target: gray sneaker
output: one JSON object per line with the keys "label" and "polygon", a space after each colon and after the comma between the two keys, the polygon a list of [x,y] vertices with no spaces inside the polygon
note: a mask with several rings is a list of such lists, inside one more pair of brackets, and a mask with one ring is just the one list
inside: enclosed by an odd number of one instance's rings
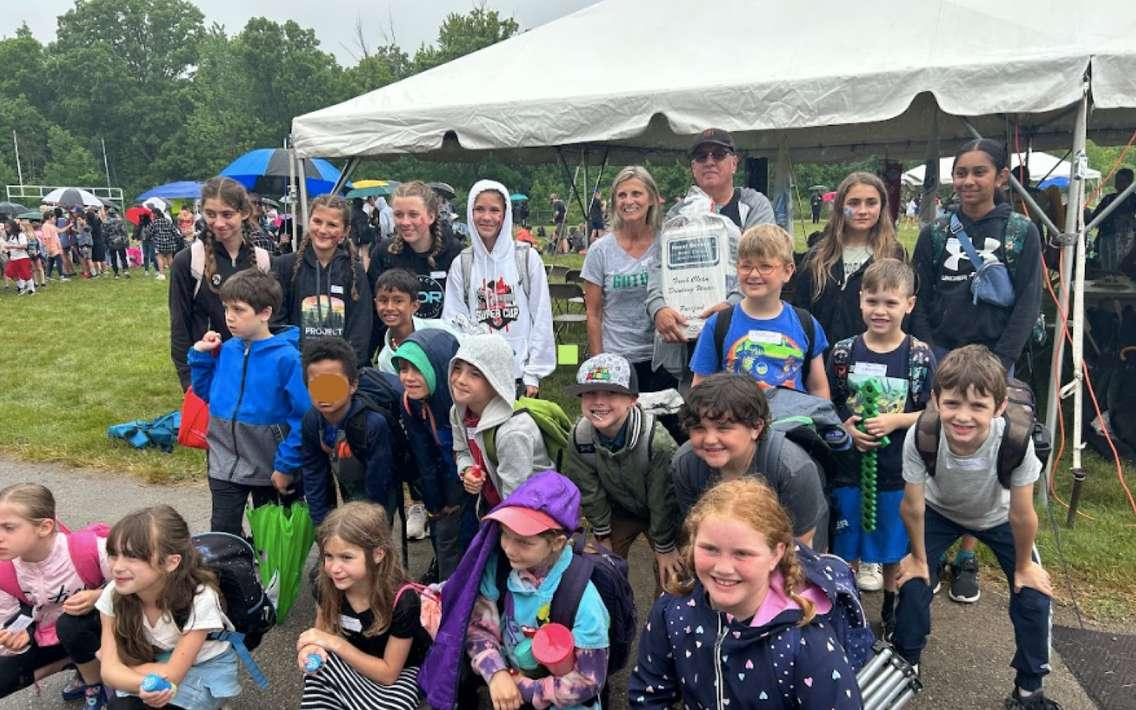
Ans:
{"label": "gray sneaker", "polygon": [[953,577],[948,593],[951,600],[961,603],[974,603],[979,600],[981,593],[978,581],[978,567],[976,558],[971,557],[963,560],[960,564],[952,565]]}

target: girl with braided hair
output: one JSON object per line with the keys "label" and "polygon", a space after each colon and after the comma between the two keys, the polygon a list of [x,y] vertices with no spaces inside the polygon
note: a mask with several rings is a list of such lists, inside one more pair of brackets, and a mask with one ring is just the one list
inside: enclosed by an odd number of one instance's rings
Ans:
{"label": "girl with braided hair", "polygon": [[631,707],[668,708],[678,699],[687,706],[722,707],[729,700],[732,707],[817,707],[847,709],[863,707],[854,672],[824,615],[833,610],[836,593],[830,570],[840,560],[821,558],[794,541],[789,518],[771,488],[750,476],[722,482],[702,496],[685,521],[685,543],[682,553],[687,578],[669,581],[668,593],[655,602],[640,640],[638,661],[630,677],[628,693]]}
{"label": "girl with braided hair", "polygon": [[344,198],[333,195],[321,195],[312,202],[307,229],[295,252],[275,258],[273,270],[284,291],[282,307],[273,316],[273,325],[296,325],[300,330],[301,339],[317,336],[334,336],[343,338],[351,345],[360,366],[369,360],[372,324],[371,289],[353,243],[348,237],[350,230],[351,207]]}
{"label": "girl with braided hair", "polygon": [[402,268],[416,275],[419,281],[419,297],[420,307],[416,317],[423,319],[438,319],[442,314],[447,274],[451,263],[461,250],[462,245],[446,233],[439,218],[440,200],[432,188],[420,181],[412,181],[398,185],[391,199],[396,231],[390,239],[380,241],[373,247],[368,273],[372,292],[381,273],[393,268]]}
{"label": "girl with braided hair", "polygon": [[169,306],[171,354],[183,391],[189,388],[191,382],[187,356],[188,349],[209,330],[218,331],[223,341],[232,337],[225,320],[224,307],[218,295],[221,284],[238,271],[255,267],[266,272],[270,270],[270,254],[254,245],[245,225],[252,213],[252,204],[244,187],[232,178],[217,176],[208,180],[201,190],[202,211],[206,225],[200,238],[174,256],[170,272]]}

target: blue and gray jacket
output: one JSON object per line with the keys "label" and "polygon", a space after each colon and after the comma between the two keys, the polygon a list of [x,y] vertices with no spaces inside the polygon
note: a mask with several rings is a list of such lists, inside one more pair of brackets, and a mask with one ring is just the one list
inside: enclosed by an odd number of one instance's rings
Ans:
{"label": "blue and gray jacket", "polygon": [[221,345],[218,357],[189,348],[187,359],[190,367],[193,389],[209,404],[210,421],[207,439],[209,445],[208,468],[210,477],[244,485],[270,486],[273,470],[294,476],[300,466],[300,423],[311,404],[303,378],[298,343],[298,328],[289,327],[264,340],[247,342],[239,338],[232,338]]}

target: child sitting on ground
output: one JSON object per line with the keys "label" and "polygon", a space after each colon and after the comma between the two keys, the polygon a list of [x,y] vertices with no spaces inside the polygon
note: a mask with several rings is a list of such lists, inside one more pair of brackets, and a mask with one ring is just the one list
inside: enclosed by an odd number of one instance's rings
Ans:
{"label": "child sitting on ground", "polygon": [[738,287],[744,296],[741,302],[708,318],[698,338],[690,364],[695,385],[707,376],[720,371],[748,374],[759,382],[763,388],[781,386],[793,388],[826,399],[830,396],[824,369],[823,353],[829,346],[824,330],[808,312],[781,301],[781,291],[794,274],[793,239],[786,231],[774,224],[760,224],[746,230],[739,242],[737,263]]}
{"label": "child sitting on ground", "polygon": [[682,418],[691,438],[676,453],[672,462],[672,478],[681,516],[685,517],[704,492],[719,481],[751,476],[763,479],[773,490],[789,514],[795,538],[820,550],[826,549],[827,505],[819,467],[806,451],[788,439],[783,432],[772,430],[769,404],[759,385],[748,375],[718,373],[707,378],[690,390],[682,411]]}
{"label": "child sitting on ground", "polygon": [[935,363],[930,347],[903,332],[903,320],[914,306],[914,273],[908,265],[896,259],[886,258],[874,262],[863,274],[860,289],[861,316],[868,329],[862,334],[841,341],[832,348],[828,369],[833,398],[845,426],[862,458],[874,456],[872,498],[865,504],[864,472],[857,471],[846,480],[830,482],[836,523],[832,551],[855,566],[858,561],[857,582],[862,591],[884,591],[881,617],[885,631],[893,626],[897,566],[908,550],[908,540],[899,515],[899,506],[903,497],[902,440],[929,399]]}
{"label": "child sitting on ground", "polygon": [[[240,693],[238,656],[229,641],[207,639],[210,633],[234,629],[223,611],[217,579],[204,565],[193,543],[186,521],[170,506],[162,505],[136,511],[123,518],[111,529],[107,547],[114,583],[105,587],[96,605],[101,615],[102,633],[100,654],[104,681],[118,692],[110,708],[180,707],[189,710],[213,710]],[[148,691],[141,687],[145,677],[153,673],[171,684],[164,690]]]}
{"label": "child sitting on ground", "polygon": [[683,555],[686,577],[669,585],[670,593],[655,602],[640,639],[638,661],[628,682],[631,707],[668,709],[680,699],[684,707],[724,707],[732,702],[744,708],[771,707],[858,709],[863,707],[855,674],[831,625],[818,618],[832,610],[838,593],[831,570],[832,562],[794,544],[790,521],[773,491],[752,477],[722,483],[707,491],[686,519]]}
{"label": "child sitting on ground", "polygon": [[[468,493],[480,496],[479,510],[487,510],[497,505],[535,472],[553,468],[539,426],[527,412],[514,413],[515,387],[513,376],[513,353],[508,341],[495,333],[470,336],[464,340],[450,364],[449,371],[450,391],[454,404],[449,417],[453,432],[456,465]],[[486,436],[492,430],[496,460],[486,450]]]}
{"label": "child sitting on ground", "polygon": [[[1015,688],[1006,703],[1008,709],[1054,710],[1060,706],[1043,695],[1042,679],[1050,671],[1051,585],[1049,575],[1041,566],[1035,545],[1038,521],[1033,504],[1033,489],[1042,467],[1027,432],[1024,445],[1008,434],[1006,372],[998,357],[983,345],[969,345],[950,352],[938,366],[933,387],[934,410],[928,409],[906,435],[903,453],[903,475],[906,485],[900,510],[910,538],[911,552],[900,563],[896,582],[900,591],[893,640],[898,653],[917,666],[930,628],[930,605],[933,597],[930,567],[960,536],[970,533],[995,553],[1010,586],[1009,614],[1014,628],[1016,651],[1012,664],[1016,671]],[[1017,444],[1022,453],[1016,464],[1008,460],[1002,448]]]}
{"label": "child sitting on ground", "polygon": [[[420,599],[416,592],[402,587],[409,581],[391,539],[389,525],[380,506],[365,502],[350,502],[331,513],[318,530],[318,545],[323,560],[317,583],[318,608],[314,627],[302,632],[296,643],[299,667],[305,671],[301,709],[382,708],[386,710],[413,710],[419,706],[419,692],[416,682],[418,670],[430,645],[430,637],[420,623]],[[314,653],[320,660],[318,669],[311,671],[310,658]]]}
{"label": "child sitting on ground", "polygon": [[677,531],[681,523],[669,466],[677,446],[663,425],[638,405],[638,385],[636,371],[624,357],[606,352],[585,361],[578,370],[577,384],[565,388],[565,393],[580,395],[582,416],[575,424],[565,458],[564,473],[580,488],[583,511],[592,527],[596,539],[627,560],[635,538],[645,533],[654,551],[656,571],[656,588],[660,591],[670,576],[678,572]]}
{"label": "child sitting on ground", "polygon": [[233,337],[222,345],[220,333],[210,330],[188,352],[193,388],[210,406],[208,477],[212,500],[211,530],[241,535],[245,505],[251,494],[253,507],[275,501],[278,494],[293,494],[293,479],[300,466],[301,421],[312,405],[304,383],[298,348],[298,328],[290,325],[274,336],[268,326],[272,313],[281,304],[282,288],[273,276],[254,268],[236,273],[222,284],[219,295],[226,311],[226,324]]}
{"label": "child sitting on ground", "polygon": [[359,375],[353,347],[344,339],[332,335],[306,338],[303,351],[303,369],[312,403],[301,424],[301,477],[304,493],[313,522],[320,525],[336,505],[336,487],[332,475],[334,460],[339,491],[344,501],[369,500],[384,506],[390,519],[397,508],[397,495],[400,491],[400,480],[393,469],[392,434],[388,421],[382,413],[369,408],[363,397],[356,395]]}
{"label": "child sitting on ground", "polygon": [[[449,364],[458,349],[458,341],[451,333],[439,329],[412,332],[395,351],[393,361],[405,393],[400,411],[401,419],[418,467],[418,482],[430,520],[430,535],[433,546],[439,581],[446,580],[457,566],[476,529],[474,506],[476,498],[465,491],[455,463],[453,430],[449,417],[453,404],[447,380]],[[380,282],[391,272],[387,271],[380,278]]]}
{"label": "child sitting on ground", "polygon": [[[98,588],[110,577],[105,539],[86,531],[61,535],[52,491],[37,483],[18,483],[0,490],[0,528],[5,552],[0,553],[0,620],[6,628],[0,632],[0,698],[32,684],[56,663],[69,661],[77,667],[77,675],[63,690],[64,701],[87,697],[88,708],[103,708],[104,694],[97,657],[100,619],[94,605],[102,591]],[[25,612],[32,626],[15,629],[15,624]]]}

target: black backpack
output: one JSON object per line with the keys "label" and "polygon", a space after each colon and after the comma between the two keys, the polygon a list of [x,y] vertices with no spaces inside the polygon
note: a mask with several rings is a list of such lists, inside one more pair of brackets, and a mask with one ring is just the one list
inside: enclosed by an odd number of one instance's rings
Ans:
{"label": "black backpack", "polygon": [[[812,357],[808,354],[815,339],[815,323],[810,311],[797,306],[791,306],[798,317],[805,335],[805,342],[802,347],[804,355],[801,372],[801,381],[807,392],[807,383],[810,372]],[[736,306],[731,305],[730,307],[718,312],[715,325],[714,334],[715,353],[719,360],[718,370],[724,367],[722,356],[726,336],[730,327]]]}
{"label": "black backpack", "polygon": [[[192,539],[204,565],[216,575],[226,615],[233,624],[235,631],[226,630],[210,633],[208,639],[230,642],[252,677],[263,688],[268,688],[268,682],[250,654],[260,643],[265,633],[276,624],[276,609],[261,583],[258,557],[252,545],[242,537],[222,532],[208,532],[194,535]],[[174,617],[179,629],[188,622],[188,611]]]}
{"label": "black backpack", "polygon": [[358,385],[356,394],[366,406],[345,424],[344,429],[348,445],[354,450],[365,450],[366,434],[362,414],[367,410],[377,412],[385,418],[393,438],[391,444],[394,473],[400,475],[399,480],[408,480],[404,475],[412,475],[417,470],[405,431],[402,426],[399,413],[402,406],[403,389],[397,377],[388,373],[384,373],[373,367],[362,367],[358,373]]}
{"label": "black backpack", "polygon": [[[1007,378],[1007,407],[1003,415],[1005,425],[997,461],[997,475],[1000,486],[1010,489],[1012,472],[1024,462],[1029,442],[1033,440],[1035,456],[1045,465],[1052,445],[1047,430],[1036,418],[1036,402],[1031,388],[1025,382],[1012,378]],[[917,420],[915,442],[917,450],[929,475],[935,476],[941,423],[932,399]]]}

